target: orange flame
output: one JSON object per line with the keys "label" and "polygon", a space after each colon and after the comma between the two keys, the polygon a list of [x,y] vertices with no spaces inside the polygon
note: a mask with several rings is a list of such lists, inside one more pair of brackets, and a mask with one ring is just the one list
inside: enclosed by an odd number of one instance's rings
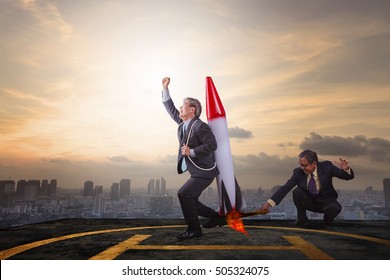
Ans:
{"label": "orange flame", "polygon": [[227,214],[226,217],[227,225],[234,230],[242,233],[246,235],[249,235],[245,229],[242,219],[241,213],[236,211],[237,210],[233,210]]}
{"label": "orange flame", "polygon": [[248,236],[250,235],[248,233],[245,229],[242,219],[242,217],[249,216],[259,215],[259,214],[263,215],[268,213],[270,211],[266,210],[259,210],[254,212],[244,213],[240,213],[234,209],[226,215],[226,217],[227,225],[234,230],[242,233]]}

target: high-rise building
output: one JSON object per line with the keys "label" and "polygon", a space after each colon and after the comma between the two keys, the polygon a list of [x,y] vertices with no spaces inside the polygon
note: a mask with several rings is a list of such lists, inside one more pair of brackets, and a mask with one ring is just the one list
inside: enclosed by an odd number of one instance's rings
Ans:
{"label": "high-rise building", "polygon": [[148,185],[148,194],[154,194],[155,190],[154,184],[155,180],[154,179],[150,179]]}
{"label": "high-rise building", "polygon": [[101,217],[104,212],[106,212],[106,200],[103,194],[98,194],[94,199],[94,213],[99,217]]}
{"label": "high-rise building", "polygon": [[166,181],[162,176],[161,178],[161,194],[164,195],[166,194]]}
{"label": "high-rise building", "polygon": [[15,181],[11,180],[4,180],[0,181],[0,194],[9,193],[11,193],[15,191]]}
{"label": "high-rise building", "polygon": [[116,201],[118,201],[120,197],[119,194],[119,183],[113,183],[111,187],[111,200]]}
{"label": "high-rise building", "polygon": [[94,182],[92,181],[86,181],[84,184],[83,196],[85,197],[88,196],[93,196],[94,184]]}
{"label": "high-rise building", "polygon": [[56,179],[52,179],[50,182],[49,189],[49,196],[57,195],[56,194],[57,190],[57,181]]}
{"label": "high-rise building", "polygon": [[155,192],[158,196],[160,193],[160,179],[156,179],[155,182],[156,182],[155,187]]}
{"label": "high-rise building", "polygon": [[164,215],[171,214],[173,211],[173,197],[167,196],[163,196],[159,197],[151,197],[150,200],[149,209],[150,207],[150,213],[156,215]]}
{"label": "high-rise building", "polygon": [[130,179],[122,179],[120,182],[120,198],[125,197],[130,195],[130,186],[131,182]]}
{"label": "high-rise building", "polygon": [[14,193],[15,191],[15,181],[11,180],[2,180],[4,181],[0,181],[0,207],[9,208],[12,206]]}
{"label": "high-rise building", "polygon": [[41,183],[40,180],[29,180],[25,186],[24,191],[24,200],[29,201],[35,201],[38,199],[39,191]]}
{"label": "high-rise building", "polygon": [[49,184],[48,180],[44,179],[46,180],[42,180],[42,182],[41,186],[39,190],[39,195],[42,196],[48,196],[49,194]]}
{"label": "high-rise building", "polygon": [[387,178],[383,179],[383,185],[384,195],[385,203],[385,207],[390,207],[390,178]]}
{"label": "high-rise building", "polygon": [[95,186],[93,193],[93,197],[95,197],[101,194],[103,194],[103,186]]}
{"label": "high-rise building", "polygon": [[42,196],[52,196],[56,194],[57,185],[57,181],[56,179],[52,179],[49,184],[48,180],[44,179],[46,180],[42,180],[42,182],[41,186],[39,190],[39,195]]}
{"label": "high-rise building", "polygon": [[17,183],[16,190],[16,194],[19,196],[23,196],[25,191],[25,187],[27,186],[28,182],[29,181],[23,180],[19,180]]}
{"label": "high-rise building", "polygon": [[165,195],[166,193],[166,181],[162,176],[161,179],[150,179],[148,185],[148,194],[153,195]]}

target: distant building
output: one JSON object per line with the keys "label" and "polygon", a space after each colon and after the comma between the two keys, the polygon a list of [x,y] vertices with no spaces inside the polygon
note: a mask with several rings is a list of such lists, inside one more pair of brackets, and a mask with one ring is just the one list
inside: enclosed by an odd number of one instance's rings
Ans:
{"label": "distant building", "polygon": [[115,201],[119,201],[120,196],[119,195],[119,183],[113,183],[111,187],[111,200]]}
{"label": "distant building", "polygon": [[173,210],[173,197],[169,196],[163,196],[159,197],[151,197],[150,199],[149,210],[150,208],[150,213],[154,215],[164,215],[171,214]]}
{"label": "distant building", "polygon": [[94,186],[94,182],[92,181],[86,181],[84,184],[83,196],[85,197],[90,196],[92,197],[93,195]]}
{"label": "distant building", "polygon": [[27,201],[35,201],[38,199],[39,191],[41,183],[40,180],[29,180],[25,186],[24,191],[24,200]]}
{"label": "distant building", "polygon": [[0,182],[0,194],[9,193],[15,192],[15,181],[11,180],[3,180],[1,181]]}
{"label": "distant building", "polygon": [[161,194],[164,195],[166,194],[166,181],[162,176],[161,178]]}
{"label": "distant building", "polygon": [[155,181],[154,179],[150,179],[148,185],[148,194],[154,194],[155,192],[155,187],[154,185]]}
{"label": "distant building", "polygon": [[13,202],[13,195],[15,192],[15,181],[11,180],[3,180],[1,181],[0,182],[0,208],[10,208]]}
{"label": "distant building", "polygon": [[56,195],[57,189],[57,181],[56,179],[52,179],[49,185],[49,196],[51,196]]}
{"label": "distant building", "polygon": [[54,179],[50,181],[50,184],[47,179],[43,180],[42,181],[41,186],[39,190],[39,195],[42,196],[53,196],[56,194],[57,184],[57,180]]}
{"label": "distant building", "polygon": [[25,191],[25,188],[28,183],[28,181],[24,180],[19,180],[17,181],[16,190],[16,194],[19,196],[23,196]]}
{"label": "distant building", "polygon": [[150,179],[148,185],[148,194],[153,195],[162,196],[166,194],[166,181],[162,176],[161,179]]}
{"label": "distant building", "polygon": [[130,195],[130,186],[131,182],[130,179],[122,179],[120,182],[120,197],[122,198]]}
{"label": "distant building", "polygon": [[94,199],[94,214],[99,217],[101,217],[106,210],[106,200],[103,194],[98,194]]}
{"label": "distant building", "polygon": [[103,194],[103,186],[95,186],[93,193],[93,197],[95,197],[101,194]]}
{"label": "distant building", "polygon": [[42,196],[49,196],[49,184],[48,180],[44,179],[46,180],[42,180],[42,182],[41,186],[39,190],[39,195]]}
{"label": "distant building", "polygon": [[155,194],[158,195],[160,194],[160,179],[156,179],[155,183],[156,181],[155,188]]}
{"label": "distant building", "polygon": [[390,207],[390,178],[387,178],[383,179],[383,185],[384,195],[385,203],[385,207]]}

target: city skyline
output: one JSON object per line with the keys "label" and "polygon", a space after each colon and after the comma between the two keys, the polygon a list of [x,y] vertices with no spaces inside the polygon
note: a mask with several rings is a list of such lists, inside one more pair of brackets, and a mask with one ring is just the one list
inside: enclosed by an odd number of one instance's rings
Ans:
{"label": "city skyline", "polygon": [[[135,219],[152,218],[173,219],[182,218],[181,208],[175,190],[169,189],[165,192],[150,192],[150,185],[134,189],[130,193],[119,197],[119,183],[117,185],[118,191],[113,189],[104,191],[102,186],[96,185],[91,189],[92,180],[85,182],[84,188],[72,189],[58,189],[48,195],[42,192],[42,188],[38,188],[37,179],[30,182],[26,181],[26,187],[22,188],[18,186],[16,192],[12,190],[12,181],[0,181],[0,201],[1,219],[0,228],[6,228],[11,226],[55,220],[84,218],[91,219],[101,218],[108,219]],[[377,191],[369,186],[364,190],[339,191],[339,200],[343,207],[339,220],[389,220],[389,209],[388,205],[389,187],[385,180],[390,181],[390,177],[383,180],[383,191]],[[255,217],[257,219],[271,220],[290,219],[296,219],[296,210],[292,196],[289,195],[267,215]],[[247,204],[246,211],[252,211],[259,208],[274,191],[275,187],[270,190],[254,190],[246,189],[242,190]],[[213,208],[217,210],[219,206],[218,199],[218,193],[215,188],[208,188],[207,192],[202,194],[201,199]],[[310,213],[310,219],[322,219],[322,214]]]}
{"label": "city skyline", "polygon": [[[1,1],[0,50],[0,100],[3,105],[0,111],[0,151],[0,179],[37,178],[56,178],[62,188],[76,187],[91,179],[108,188],[116,178],[132,178],[132,186],[146,185],[149,179],[163,176],[172,186],[180,186],[188,177],[176,175],[176,154],[177,150],[176,127],[161,104],[161,78],[171,76],[170,92],[176,106],[187,96],[198,98],[205,105],[205,76],[212,76],[226,110],[236,176],[241,188],[268,188],[283,184],[291,175],[300,151],[309,148],[318,152],[320,160],[338,161],[338,157],[347,158],[355,172],[355,179],[348,182],[334,180],[337,189],[365,189],[368,185],[380,190],[383,178],[389,178],[390,148],[389,80],[390,64],[390,2],[383,0],[329,1],[247,0],[243,3],[235,1],[186,1],[170,0],[162,2],[148,1],[45,1],[22,0],[18,1]],[[206,121],[205,113],[200,117]]]}

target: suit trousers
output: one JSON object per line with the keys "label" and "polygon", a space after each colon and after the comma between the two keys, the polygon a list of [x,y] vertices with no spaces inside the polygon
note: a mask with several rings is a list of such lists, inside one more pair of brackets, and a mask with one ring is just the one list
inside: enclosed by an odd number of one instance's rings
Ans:
{"label": "suit trousers", "polygon": [[180,188],[178,192],[178,196],[181,206],[183,214],[185,221],[188,226],[189,231],[197,232],[201,232],[201,228],[198,216],[202,216],[208,218],[215,218],[218,214],[216,211],[205,205],[199,201],[199,197],[204,190],[211,184],[214,178],[208,179],[209,178],[190,177],[188,181]]}
{"label": "suit trousers", "polygon": [[297,209],[298,220],[304,221],[308,220],[306,213],[306,209],[313,212],[324,213],[324,220],[329,221],[333,221],[337,215],[341,212],[342,207],[337,201],[335,197],[318,196],[314,196],[305,189],[298,187],[293,190],[293,197],[294,203]]}

